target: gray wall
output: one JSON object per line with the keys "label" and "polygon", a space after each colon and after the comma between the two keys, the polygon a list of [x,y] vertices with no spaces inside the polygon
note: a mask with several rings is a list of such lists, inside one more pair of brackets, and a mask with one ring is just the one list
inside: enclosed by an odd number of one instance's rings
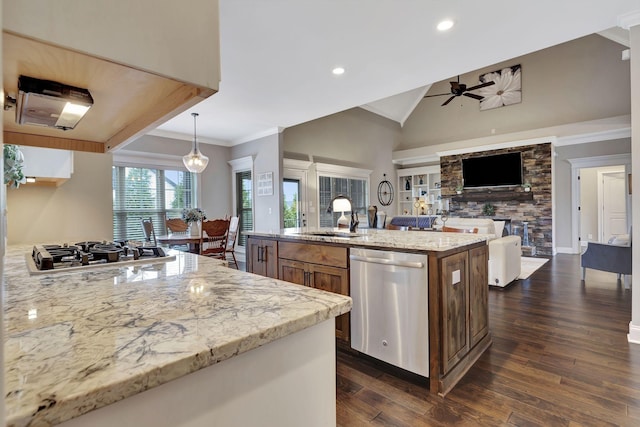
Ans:
{"label": "gray wall", "polygon": [[[254,214],[254,230],[265,232],[279,230],[282,226],[282,195],[282,145],[281,140],[283,136],[279,133],[232,147],[230,155],[233,160],[249,156],[253,156]],[[259,174],[266,172],[273,172],[273,195],[257,196],[257,178]]]}
{"label": "gray wall", "polygon": [[[621,61],[621,52],[625,47],[598,35],[591,35],[502,63],[461,75],[461,82],[470,85],[479,83],[479,75],[508,66],[522,64],[522,103],[480,112],[479,102],[467,97],[459,97],[444,107],[439,106],[448,98],[440,97],[423,99],[405,123],[402,132],[401,150],[448,142],[491,136],[494,128],[495,135],[630,114],[630,80],[629,61]],[[432,85],[428,94],[449,93],[450,87],[448,80]]]}
{"label": "gray wall", "polygon": [[[377,197],[377,186],[386,176],[397,192],[396,185],[397,181],[394,166],[392,162],[392,151],[397,148],[401,135],[400,124],[361,109],[352,109],[345,111],[286,129],[283,133],[284,137],[284,151],[288,158],[303,158],[317,162],[334,164],[373,170],[370,179],[370,192],[369,203],[392,215],[396,212],[395,199],[393,204],[387,207],[381,207]],[[317,177],[313,168],[308,175],[308,199],[317,209]],[[308,213],[309,226],[317,226],[317,211]],[[360,218],[361,225],[367,223],[366,218]]]}
{"label": "gray wall", "polygon": [[[231,171],[228,161],[231,159],[231,148],[209,144],[199,143],[199,148],[202,153],[209,157],[209,163],[204,172],[200,175],[199,184],[199,207],[204,210],[208,218],[219,218],[232,214]],[[181,157],[189,152],[192,147],[192,142],[148,135],[146,135],[126,146],[123,152],[146,152]]]}
{"label": "gray wall", "polygon": [[569,248],[573,245],[571,241],[572,231],[571,186],[571,165],[568,160],[573,159],[593,157],[618,154],[627,154],[631,152],[631,139],[626,139],[597,142],[567,146],[556,147],[555,151],[557,155],[554,167],[554,187],[556,206],[554,220],[556,223],[556,236],[555,243],[556,247]]}

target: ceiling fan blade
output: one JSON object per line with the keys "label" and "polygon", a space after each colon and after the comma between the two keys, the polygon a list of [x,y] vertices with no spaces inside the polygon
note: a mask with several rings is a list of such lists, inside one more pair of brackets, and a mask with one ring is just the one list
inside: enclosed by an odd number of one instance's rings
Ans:
{"label": "ceiling fan blade", "polygon": [[456,96],[454,95],[455,96],[451,96],[448,100],[444,102],[441,106],[445,106],[453,100]]}
{"label": "ceiling fan blade", "polygon": [[485,97],[478,95],[466,92],[462,94],[465,96],[479,100],[481,100]]}
{"label": "ceiling fan blade", "polygon": [[470,91],[482,88],[496,84],[495,83],[495,81],[490,81],[468,88],[467,87],[467,91]]}
{"label": "ceiling fan blade", "polygon": [[452,94],[450,93],[445,93],[441,94],[427,95],[425,95],[424,98],[440,96],[449,96]]}

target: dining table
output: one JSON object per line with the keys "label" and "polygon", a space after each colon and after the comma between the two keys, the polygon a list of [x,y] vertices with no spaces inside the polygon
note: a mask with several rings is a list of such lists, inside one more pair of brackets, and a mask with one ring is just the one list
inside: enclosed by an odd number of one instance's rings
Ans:
{"label": "dining table", "polygon": [[170,246],[179,245],[188,245],[189,251],[190,253],[199,254],[200,252],[200,248],[201,236],[191,236],[190,234],[182,233],[171,233],[173,234],[163,235],[157,236],[157,241],[161,244],[165,244]]}

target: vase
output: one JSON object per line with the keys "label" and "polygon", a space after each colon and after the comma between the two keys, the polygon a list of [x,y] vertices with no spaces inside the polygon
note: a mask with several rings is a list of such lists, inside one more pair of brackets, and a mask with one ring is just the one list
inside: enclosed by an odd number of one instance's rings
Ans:
{"label": "vase", "polygon": [[410,182],[409,178],[407,178],[405,184],[405,190],[409,191],[411,188]]}
{"label": "vase", "polygon": [[200,237],[201,233],[200,232],[200,225],[199,221],[195,221],[197,222],[191,222],[189,225],[189,232],[191,237]]}

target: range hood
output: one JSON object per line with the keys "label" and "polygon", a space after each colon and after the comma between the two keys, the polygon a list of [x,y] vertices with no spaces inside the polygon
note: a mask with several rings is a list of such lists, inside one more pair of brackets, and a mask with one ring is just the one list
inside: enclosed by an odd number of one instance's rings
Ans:
{"label": "range hood", "polygon": [[73,129],[93,104],[93,99],[88,90],[51,81],[37,79],[21,75],[18,80],[18,93],[16,109],[16,122],[23,125],[35,125],[66,130]]}

